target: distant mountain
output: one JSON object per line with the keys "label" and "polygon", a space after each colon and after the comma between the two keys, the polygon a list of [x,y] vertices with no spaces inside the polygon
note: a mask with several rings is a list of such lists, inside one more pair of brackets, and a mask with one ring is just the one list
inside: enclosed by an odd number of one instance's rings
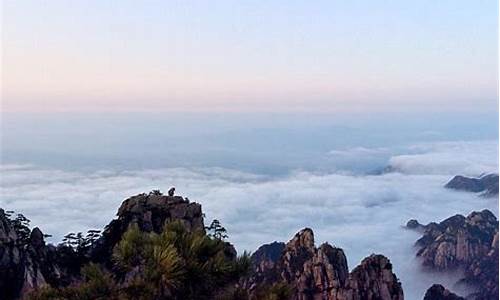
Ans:
{"label": "distant mountain", "polygon": [[[389,259],[382,255],[373,254],[365,259],[349,273],[346,257],[342,249],[333,246],[325,242],[317,248],[315,245],[313,231],[307,227],[296,234],[282,249],[279,257],[268,255],[257,255],[255,263],[258,267],[252,275],[244,281],[243,285],[249,289],[254,299],[263,299],[259,294],[259,290],[266,286],[275,286],[283,283],[291,288],[291,293],[285,298],[279,299],[307,300],[311,299],[338,300],[376,299],[385,300],[403,300],[403,291],[400,283],[393,271]],[[273,243],[260,248],[256,253],[262,253],[272,249],[273,252],[283,247],[282,243]]]}
{"label": "distant mountain", "polygon": [[477,178],[467,177],[461,175],[457,175],[446,184],[445,187],[451,189],[470,192],[479,193],[483,196],[489,197],[498,196],[499,190],[499,175],[491,173]]}
{"label": "distant mountain", "polygon": [[416,255],[422,259],[423,266],[435,270],[443,272],[464,269],[464,277],[460,282],[476,286],[479,290],[475,294],[469,295],[468,299],[498,299],[499,287],[498,267],[499,259],[498,231],[499,225],[497,218],[488,209],[478,212],[472,212],[467,217],[458,214],[438,223],[433,222],[423,226],[415,220],[410,220],[407,224],[407,228],[423,232],[422,236],[416,243],[418,250]]}

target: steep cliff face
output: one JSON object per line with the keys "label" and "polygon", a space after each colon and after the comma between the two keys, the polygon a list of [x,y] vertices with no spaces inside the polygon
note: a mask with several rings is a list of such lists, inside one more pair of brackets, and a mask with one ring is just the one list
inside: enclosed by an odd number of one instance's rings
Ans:
{"label": "steep cliff face", "polygon": [[280,256],[275,262],[267,264],[268,268],[258,269],[251,279],[251,286],[255,289],[264,284],[270,284],[284,282],[293,288],[293,295],[292,299],[297,300],[359,300],[363,299],[398,300],[403,299],[403,292],[400,284],[392,271],[392,266],[387,258],[380,255],[373,255],[367,258],[349,274],[346,257],[343,250],[325,243],[316,249],[314,241],[314,235],[312,229],[306,228],[297,233],[285,246]]}
{"label": "steep cliff face", "polygon": [[67,284],[77,276],[79,267],[74,268],[73,263],[79,259],[74,256],[74,252],[63,247],[57,248],[51,245],[46,245],[43,234],[40,229],[35,228],[30,232],[15,230],[19,226],[15,222],[7,217],[4,210],[0,209],[0,299],[14,299],[32,290],[45,285],[61,286]]}
{"label": "steep cliff face", "polygon": [[478,178],[474,178],[458,175],[451,179],[445,186],[447,188],[463,191],[478,193],[482,193],[483,196],[489,197],[498,196],[499,190],[499,178],[498,174],[488,174]]}
{"label": "steep cliff face", "polygon": [[360,265],[355,268],[350,274],[346,285],[343,290],[342,297],[338,299],[353,300],[375,300],[379,299],[384,300],[386,299],[399,300],[403,299],[403,291],[399,282],[392,270],[392,266],[389,260],[382,255],[372,255],[363,260]]}
{"label": "steep cliff face", "polygon": [[487,209],[480,212],[473,212],[466,217],[458,214],[439,223],[431,223],[425,226],[414,222],[409,223],[409,228],[423,229],[423,236],[415,243],[418,248],[417,256],[421,258],[423,265],[435,270],[444,271],[460,268],[465,270],[465,276],[462,281],[473,284],[478,286],[480,292],[472,296],[482,299],[498,299],[498,219]]}

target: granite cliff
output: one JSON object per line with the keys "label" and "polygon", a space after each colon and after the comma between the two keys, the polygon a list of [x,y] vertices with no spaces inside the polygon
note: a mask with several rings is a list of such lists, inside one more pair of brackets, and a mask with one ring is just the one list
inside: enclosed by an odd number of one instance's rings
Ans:
{"label": "granite cliff", "polygon": [[392,271],[392,266],[387,258],[381,255],[372,255],[364,259],[361,264],[349,273],[346,257],[342,249],[332,246],[326,242],[318,247],[315,246],[313,230],[306,228],[296,234],[286,245],[275,243],[261,247],[256,253],[261,253],[268,249],[274,249],[281,248],[281,255],[273,260],[270,255],[254,255],[254,274],[244,283],[251,289],[257,289],[261,286],[275,284],[279,282],[284,282],[293,288],[293,293],[291,299],[298,300],[334,299],[343,300],[357,300],[366,299],[395,300],[403,299],[403,291],[397,277]]}
{"label": "granite cliff", "polygon": [[423,225],[414,220],[410,220],[407,224],[408,228],[420,230],[424,235],[415,243],[418,250],[416,255],[421,259],[423,266],[431,269],[445,272],[451,270],[464,270],[464,276],[461,282],[474,285],[478,288],[478,292],[468,296],[469,298],[486,299],[498,299],[498,220],[488,209],[478,212],[472,212],[467,216],[455,215],[439,223],[431,223]]}

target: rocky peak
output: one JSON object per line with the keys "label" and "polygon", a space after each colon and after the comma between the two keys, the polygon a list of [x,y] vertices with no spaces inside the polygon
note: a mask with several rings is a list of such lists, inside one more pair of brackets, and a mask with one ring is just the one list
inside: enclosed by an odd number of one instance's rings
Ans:
{"label": "rocky peak", "polygon": [[453,216],[439,223],[431,223],[424,226],[423,236],[415,243],[418,248],[417,256],[421,258],[424,266],[435,270],[444,271],[458,269],[466,270],[462,282],[477,286],[481,292],[474,296],[483,299],[498,298],[498,221],[492,212],[487,210],[472,212],[466,217],[459,215]]}
{"label": "rocky peak", "polygon": [[314,300],[318,299],[331,300],[359,300],[363,299],[402,300],[403,294],[400,283],[392,272],[392,266],[387,258],[380,255],[373,255],[368,258],[349,275],[347,260],[343,250],[326,243],[316,248],[314,241],[314,235],[312,229],[306,228],[299,232],[285,245],[280,257],[271,267],[264,270],[258,268],[249,280],[250,284],[246,284],[256,289],[260,285],[284,282],[293,287],[294,292],[292,298],[294,300]]}
{"label": "rocky peak", "polygon": [[188,230],[197,230],[204,231],[203,213],[200,204],[192,202],[179,196],[168,196],[156,193],[135,195],[123,201],[117,213],[118,218],[112,221],[106,226],[101,238],[95,243],[90,255],[92,260],[96,262],[110,262],[110,259],[113,247],[120,241],[122,236],[128,228],[130,224],[136,223],[141,230],[148,232],[154,231],[158,233],[162,231],[164,225],[174,220],[182,222]]}
{"label": "rocky peak", "polygon": [[291,240],[286,244],[285,251],[301,251],[302,249],[308,252],[309,252],[313,253],[315,249],[314,240],[314,235],[313,231],[309,228],[305,228],[300,231],[296,234],[292,240]]}
{"label": "rocky peak", "polygon": [[350,274],[348,280],[340,298],[338,299],[353,300],[361,299],[372,300],[380,299],[387,300],[404,300],[403,292],[401,285],[396,276],[392,270],[392,265],[386,256],[373,254],[365,259]]}
{"label": "rocky peak", "polygon": [[439,284],[433,284],[426,292],[424,298],[424,300],[465,300],[465,298],[459,296],[451,292]]}
{"label": "rocky peak", "polygon": [[446,188],[470,192],[478,193],[482,193],[481,195],[490,197],[491,196],[497,196],[499,192],[499,178],[498,174],[489,174],[476,178],[475,178],[458,175],[451,179],[445,186]]}
{"label": "rocky peak", "polygon": [[37,249],[41,248],[41,247],[45,246],[44,235],[41,230],[37,227],[36,227],[31,231],[30,238],[30,245]]}
{"label": "rocky peak", "polygon": [[23,237],[29,229],[23,228],[23,233],[19,232],[20,228],[19,224],[9,218],[1,208],[0,211],[0,299],[16,299],[26,293],[36,288],[49,284],[57,285],[64,281],[65,277],[70,276],[65,269],[56,262],[58,254],[55,247],[46,245],[44,239],[44,235],[39,228],[35,228],[29,232],[29,239]]}
{"label": "rocky peak", "polygon": [[258,248],[252,255],[252,262],[256,264],[259,264],[260,262],[268,260],[274,263],[275,262],[279,259],[285,247],[285,243],[275,241],[275,242],[268,244],[263,245]]}
{"label": "rocky peak", "polygon": [[174,219],[182,221],[188,230],[204,230],[203,219],[201,209],[201,205],[197,203],[192,203],[180,196],[168,196],[150,193],[149,195],[141,194],[131,197],[125,200],[120,207],[117,214],[118,220],[128,224],[135,221],[143,230],[159,232],[161,231],[165,223]]}

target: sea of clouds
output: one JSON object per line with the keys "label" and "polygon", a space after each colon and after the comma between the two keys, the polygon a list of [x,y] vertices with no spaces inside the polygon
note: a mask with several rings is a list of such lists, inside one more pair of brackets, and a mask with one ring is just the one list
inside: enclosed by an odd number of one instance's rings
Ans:
{"label": "sea of clouds", "polygon": [[[498,199],[479,197],[475,194],[448,190],[442,186],[456,174],[478,176],[483,173],[498,172],[498,141],[479,141],[469,142],[453,141],[415,144],[407,147],[406,154],[392,155],[387,163],[391,172],[380,172],[375,175],[353,173],[346,171],[316,172],[296,170],[279,176],[257,174],[224,168],[174,168],[115,171],[111,170],[71,171],[26,164],[5,164],[1,166],[0,208],[23,213],[46,233],[53,235],[52,242],[59,242],[65,233],[104,227],[113,218],[121,202],[129,196],[155,189],[165,191],[175,185],[179,194],[202,204],[208,222],[215,217],[229,230],[230,240],[240,252],[244,250],[254,251],[259,245],[277,240],[287,241],[302,228],[309,227],[314,230],[316,243],[328,242],[345,250],[351,270],[364,258],[372,253],[382,253],[390,258],[402,283],[407,299],[421,299],[424,292],[431,284],[441,282],[451,289],[458,276],[424,272],[419,266],[413,246],[420,234],[402,228],[408,219],[415,218],[422,223],[442,220],[457,213],[467,214],[474,210],[489,209],[498,216]],[[343,158],[350,156],[362,158],[390,153],[389,148],[370,148],[357,147],[333,149],[326,155]]]}

